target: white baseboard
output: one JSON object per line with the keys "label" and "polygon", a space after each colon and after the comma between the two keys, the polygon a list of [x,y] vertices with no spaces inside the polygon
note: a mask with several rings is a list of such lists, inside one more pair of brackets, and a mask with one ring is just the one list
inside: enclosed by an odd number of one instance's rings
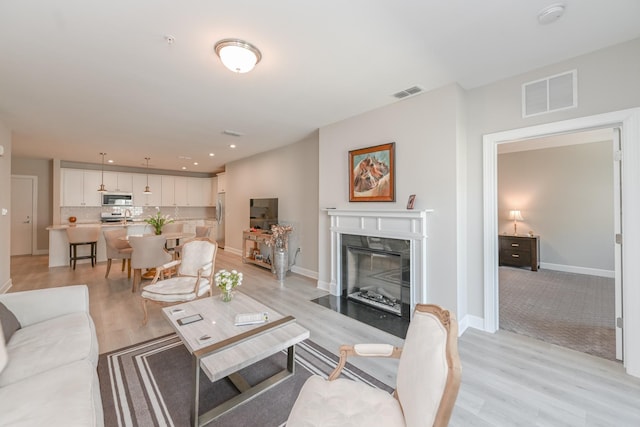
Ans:
{"label": "white baseboard", "polygon": [[472,315],[466,315],[460,320],[458,325],[459,327],[459,331],[458,335],[461,336],[464,332],[469,327],[480,330],[485,331],[484,326],[484,319],[480,317]]}
{"label": "white baseboard", "polygon": [[329,282],[318,280],[317,283],[317,288],[328,292],[331,292],[331,289],[330,282]]}
{"label": "white baseboard", "polygon": [[35,249],[37,250],[33,251],[33,255],[45,255],[49,254],[49,250],[47,249]]}
{"label": "white baseboard", "polygon": [[223,248],[224,251],[238,256],[242,256],[242,250],[236,249],[229,246],[225,246],[225,248]]}
{"label": "white baseboard", "polygon": [[12,280],[10,277],[0,288],[0,294],[5,293],[12,287]]}
{"label": "white baseboard", "polygon": [[294,273],[313,279],[318,279],[318,273],[314,271],[310,270],[297,266],[295,266],[295,265],[291,267],[291,271]]}
{"label": "white baseboard", "polygon": [[584,267],[546,263],[540,263],[540,268],[545,269],[564,272],[580,274],[589,275],[608,278],[615,278],[615,271],[610,270],[598,269]]}

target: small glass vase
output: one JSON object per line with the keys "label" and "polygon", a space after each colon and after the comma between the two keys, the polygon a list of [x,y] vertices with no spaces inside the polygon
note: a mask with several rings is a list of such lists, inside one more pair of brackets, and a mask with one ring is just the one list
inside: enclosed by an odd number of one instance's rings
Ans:
{"label": "small glass vase", "polygon": [[221,298],[223,302],[229,302],[231,301],[233,296],[232,294],[232,290],[222,290],[221,294]]}

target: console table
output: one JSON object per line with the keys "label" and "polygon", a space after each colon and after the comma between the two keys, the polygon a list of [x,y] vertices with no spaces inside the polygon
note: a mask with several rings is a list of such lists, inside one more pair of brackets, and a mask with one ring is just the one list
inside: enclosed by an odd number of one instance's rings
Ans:
{"label": "console table", "polygon": [[[260,248],[262,245],[266,245],[266,242],[271,239],[271,234],[266,232],[258,231],[243,231],[243,244],[242,263],[248,263],[272,270],[273,256],[271,246],[267,254],[262,253]],[[260,256],[257,260],[256,258],[256,250]]]}
{"label": "console table", "polygon": [[532,271],[537,271],[539,267],[539,253],[540,241],[539,236],[529,236],[525,235],[521,236],[513,235],[499,235],[499,265],[505,265],[521,267],[530,267]]}

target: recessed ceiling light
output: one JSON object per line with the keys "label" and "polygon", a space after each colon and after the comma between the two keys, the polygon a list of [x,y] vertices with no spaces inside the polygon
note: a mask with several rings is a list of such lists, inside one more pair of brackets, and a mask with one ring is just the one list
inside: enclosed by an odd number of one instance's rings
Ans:
{"label": "recessed ceiling light", "polygon": [[198,164],[198,162],[195,162],[192,164],[197,166]]}
{"label": "recessed ceiling light", "polygon": [[564,13],[565,9],[565,5],[562,3],[555,3],[544,8],[538,13],[537,17],[539,24],[547,24],[552,23],[558,20]]}
{"label": "recessed ceiling light", "polygon": [[236,146],[235,144],[230,144],[229,147],[233,149],[237,147]]}
{"label": "recessed ceiling light", "polygon": [[114,160],[111,159],[106,162],[110,163],[114,163]]}
{"label": "recessed ceiling light", "polygon": [[213,153],[209,153],[210,158],[211,157],[214,157],[216,155]]}
{"label": "recessed ceiling light", "polygon": [[188,168],[185,166],[184,166],[180,169],[185,170]]}

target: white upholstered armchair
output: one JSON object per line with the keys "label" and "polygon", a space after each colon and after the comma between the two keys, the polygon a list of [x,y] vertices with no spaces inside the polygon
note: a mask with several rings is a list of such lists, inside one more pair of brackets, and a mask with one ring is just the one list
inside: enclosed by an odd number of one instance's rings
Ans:
{"label": "white upholstered armchair", "polygon": [[[457,322],[452,314],[438,306],[418,304],[416,308],[408,330],[403,349],[384,344],[360,344],[353,346],[341,346],[340,351],[340,363],[327,380],[317,375],[310,377],[303,386],[287,421],[287,427],[372,426],[402,426],[413,427],[424,426],[443,427],[448,425],[460,385],[461,369],[457,346]],[[364,383],[338,378],[348,356],[375,357],[392,357],[400,359],[397,374],[396,389],[393,395],[371,387]]]}
{"label": "white upholstered armchair", "polygon": [[[201,238],[190,241],[182,246],[182,258],[156,267],[156,274],[151,284],[144,287],[142,293],[144,317],[143,324],[146,324],[148,319],[147,302],[150,301],[165,305],[189,301],[197,298],[207,293],[211,296],[211,290],[215,265],[215,259],[217,251],[217,244],[206,238]],[[169,279],[163,280],[163,271],[177,267],[177,275]]]}

